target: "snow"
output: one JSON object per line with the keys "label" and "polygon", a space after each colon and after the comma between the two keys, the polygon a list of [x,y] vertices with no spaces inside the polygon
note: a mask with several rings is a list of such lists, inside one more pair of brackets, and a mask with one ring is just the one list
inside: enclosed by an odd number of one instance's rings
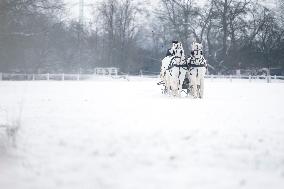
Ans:
{"label": "snow", "polygon": [[264,189],[270,188],[277,189],[284,188],[284,113],[283,109],[284,83],[249,82],[248,80],[205,80],[205,99],[175,98],[163,96],[159,88],[156,84],[157,79],[130,78],[130,81],[123,80],[93,81],[70,81],[0,82],[0,124],[14,120],[20,120],[21,124],[16,139],[16,146],[8,145],[6,141],[5,133],[0,131],[0,188],[19,189],[81,188],[112,189],[155,189],[159,188],[168,189],[186,189],[190,188],[203,189],[233,189],[237,188]]}

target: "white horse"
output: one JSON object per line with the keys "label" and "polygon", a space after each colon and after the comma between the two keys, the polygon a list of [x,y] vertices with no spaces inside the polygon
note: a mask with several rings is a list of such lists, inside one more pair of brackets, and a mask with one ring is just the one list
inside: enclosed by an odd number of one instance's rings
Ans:
{"label": "white horse", "polygon": [[188,58],[187,63],[189,68],[188,75],[190,81],[191,93],[194,99],[195,98],[203,98],[204,90],[204,76],[205,78],[207,64],[205,59],[203,55],[202,49],[202,45],[198,43],[194,42],[192,44],[192,53],[190,57]]}
{"label": "white horse", "polygon": [[166,94],[168,94],[170,91],[169,78],[168,80],[169,69],[171,62],[174,57],[176,53],[176,49],[178,48],[178,43],[177,41],[173,41],[173,43],[171,49],[169,49],[167,55],[162,61],[160,73],[161,82],[157,83],[160,84],[162,84],[163,82],[164,86],[163,93]]}
{"label": "white horse", "polygon": [[175,54],[171,59],[169,66],[166,72],[166,80],[167,86],[171,95],[180,97],[181,92],[182,88],[182,84],[185,78],[186,70],[186,61],[184,51],[181,43],[179,43],[178,42],[177,47],[175,50]]}
{"label": "white horse", "polygon": [[170,89],[169,88],[169,83],[167,79],[167,74],[169,74],[168,71],[169,65],[170,67],[171,59],[173,57],[167,56],[162,60],[161,72],[160,70],[160,76],[161,80],[164,85],[163,93],[167,94],[168,93]]}

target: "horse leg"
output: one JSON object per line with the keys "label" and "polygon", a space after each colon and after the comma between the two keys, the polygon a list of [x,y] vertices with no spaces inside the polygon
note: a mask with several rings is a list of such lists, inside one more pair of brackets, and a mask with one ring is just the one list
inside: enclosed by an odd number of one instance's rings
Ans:
{"label": "horse leg", "polygon": [[178,88],[179,94],[180,98],[181,97],[181,93],[183,89],[182,89],[184,81],[186,76],[186,72],[185,71],[181,69],[180,71],[179,80],[178,86],[180,87]]}
{"label": "horse leg", "polygon": [[196,81],[193,81],[192,86],[192,96],[195,98],[197,98],[197,86]]}
{"label": "horse leg", "polygon": [[176,82],[174,77],[172,76],[170,80],[170,81],[171,95],[174,96],[176,96]]}
{"label": "horse leg", "polygon": [[167,90],[167,95],[171,95],[171,78],[169,77],[169,73],[167,73],[165,81],[165,85]]}
{"label": "horse leg", "polygon": [[205,68],[201,68],[200,70],[199,79],[199,98],[203,98],[204,90],[204,78],[206,71],[206,69]]}
{"label": "horse leg", "polygon": [[192,89],[191,93],[192,93],[193,98],[197,98],[197,82],[196,71],[194,70],[193,69],[190,73],[190,84]]}

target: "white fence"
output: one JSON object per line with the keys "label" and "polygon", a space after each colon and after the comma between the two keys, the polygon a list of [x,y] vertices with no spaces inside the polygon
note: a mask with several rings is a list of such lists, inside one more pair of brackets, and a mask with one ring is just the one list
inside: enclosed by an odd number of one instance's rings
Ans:
{"label": "white fence", "polygon": [[[95,74],[63,74],[65,73],[59,74],[25,74],[5,73],[0,73],[0,80],[11,81],[26,81],[47,80],[55,80],[59,81],[72,80],[95,80],[99,77],[102,77]],[[270,83],[271,82],[277,81],[284,82],[284,76],[266,76],[260,75],[262,76],[241,75],[206,75],[206,78],[213,80],[216,79],[224,79],[228,80],[232,82],[233,80],[240,79],[251,81],[258,80]],[[155,73],[156,74],[147,74],[147,72],[144,76],[140,71],[140,75],[136,75],[136,76],[148,78],[157,78],[160,76]],[[129,78],[127,77],[132,75],[130,75],[124,74],[126,75],[104,75],[104,77],[111,77],[115,79],[120,78]]]}
{"label": "white fence", "polygon": [[264,81],[268,83],[275,81],[277,81],[284,82],[284,76],[280,76],[274,75],[275,76],[257,75],[225,75],[207,75],[204,77],[209,78],[212,80],[217,79],[226,79],[232,82],[234,80],[238,79],[247,80],[251,82],[252,81],[256,80],[260,80]]}
{"label": "white fence", "polygon": [[95,75],[81,74],[63,74],[65,73],[59,74],[48,74],[50,73],[44,74],[23,74],[5,73],[0,73],[0,80],[10,80],[14,81],[19,80],[17,81],[34,80],[85,80],[90,79]]}

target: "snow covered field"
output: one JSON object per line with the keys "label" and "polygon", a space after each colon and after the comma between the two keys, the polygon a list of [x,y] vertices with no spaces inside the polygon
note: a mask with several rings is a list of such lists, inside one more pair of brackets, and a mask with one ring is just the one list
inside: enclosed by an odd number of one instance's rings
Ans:
{"label": "snow covered field", "polygon": [[208,79],[205,83],[205,99],[197,99],[183,98],[179,99],[163,96],[156,84],[157,79],[145,79],[131,78],[129,82],[125,80],[103,81],[83,81],[59,82],[55,81],[17,82],[0,82],[0,125],[6,125],[15,120],[20,120],[21,124],[16,139],[16,147],[8,144],[6,135],[0,127],[0,189],[45,189],[58,188],[75,189],[79,188],[90,189],[233,189],[237,188],[260,189],[283,189],[284,183],[284,83],[273,83],[240,81],[216,80],[212,81]]}

